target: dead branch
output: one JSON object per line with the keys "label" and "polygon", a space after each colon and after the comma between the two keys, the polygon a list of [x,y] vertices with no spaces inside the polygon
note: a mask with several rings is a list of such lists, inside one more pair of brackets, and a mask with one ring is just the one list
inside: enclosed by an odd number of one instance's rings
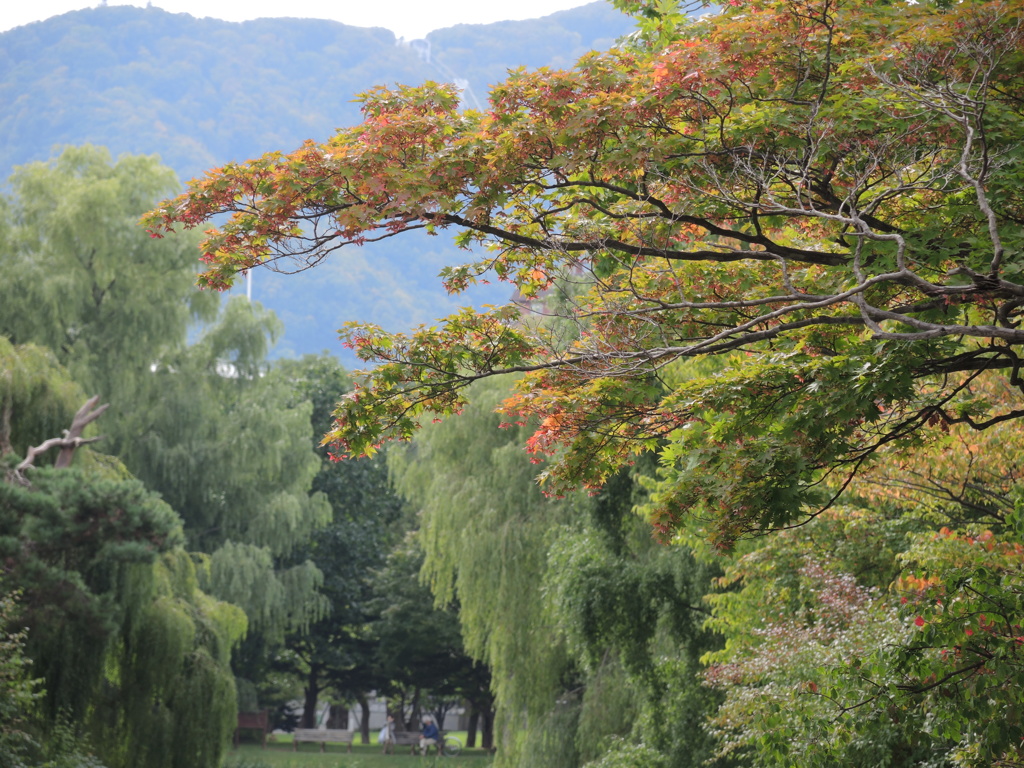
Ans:
{"label": "dead branch", "polygon": [[35,459],[56,447],[60,448],[60,452],[54,464],[55,468],[65,468],[70,466],[75,452],[80,446],[101,440],[102,436],[87,438],[80,437],[87,425],[99,418],[110,405],[106,404],[97,406],[99,395],[88,399],[76,413],[68,430],[64,430],[62,436],[48,439],[42,443],[27,450],[25,459],[15,467],[12,474],[15,481],[26,486],[31,485],[23,473],[34,466]]}

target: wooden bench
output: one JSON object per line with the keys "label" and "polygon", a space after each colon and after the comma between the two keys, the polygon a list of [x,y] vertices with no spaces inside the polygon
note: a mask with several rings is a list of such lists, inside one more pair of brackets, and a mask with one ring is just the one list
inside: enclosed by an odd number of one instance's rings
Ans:
{"label": "wooden bench", "polygon": [[393,733],[394,744],[397,746],[410,746],[412,755],[417,751],[421,735],[419,732],[411,731],[397,731]]}
{"label": "wooden bench", "polygon": [[347,752],[352,752],[352,745],[354,737],[354,731],[350,730],[330,729],[295,729],[293,733],[293,751],[296,751],[300,742],[320,743],[320,751],[324,752],[326,743],[345,743],[349,746]]}
{"label": "wooden bench", "polygon": [[237,725],[234,734],[234,747],[238,748],[240,739],[240,732],[244,729],[248,729],[259,730],[261,734],[261,745],[264,750],[266,747],[266,737],[269,730],[269,710],[263,710],[258,712],[239,712],[237,718]]}
{"label": "wooden bench", "polygon": [[[397,746],[410,746],[410,754],[417,754],[422,733],[413,731],[398,731],[393,733],[394,744]],[[433,747],[439,756],[442,749],[444,736],[443,733],[435,746],[431,747],[427,746],[427,753]]]}

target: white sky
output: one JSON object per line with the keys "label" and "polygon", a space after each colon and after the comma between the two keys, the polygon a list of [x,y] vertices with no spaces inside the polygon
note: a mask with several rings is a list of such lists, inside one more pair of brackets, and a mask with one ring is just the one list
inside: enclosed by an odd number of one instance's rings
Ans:
{"label": "white sky", "polygon": [[[298,17],[336,20],[353,26],[389,28],[398,36],[413,39],[424,37],[429,31],[462,23],[491,23],[496,21],[530,19],[586,4],[592,0],[440,0],[154,0],[151,4],[170,12],[185,12],[199,18],[211,17],[232,21],[238,21],[269,17]],[[0,11],[0,32],[9,29],[70,11],[97,6],[98,0],[2,0]],[[147,0],[108,0],[108,5],[128,5],[145,6]]]}

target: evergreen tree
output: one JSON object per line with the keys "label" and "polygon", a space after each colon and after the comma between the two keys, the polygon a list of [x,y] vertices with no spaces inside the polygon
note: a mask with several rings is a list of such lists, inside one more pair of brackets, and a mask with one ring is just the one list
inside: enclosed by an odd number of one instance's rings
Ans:
{"label": "evergreen tree", "polygon": [[0,553],[5,560],[4,585],[24,590],[21,618],[27,628],[26,653],[33,661],[33,672],[44,680],[43,722],[57,724],[64,715],[88,733],[100,756],[112,768],[216,768],[234,723],[235,693],[229,666],[229,649],[244,630],[246,620],[240,610],[200,593],[192,559],[181,548],[180,522],[171,509],[134,479],[104,479],[77,469],[34,469],[30,490],[13,483],[0,483]]}

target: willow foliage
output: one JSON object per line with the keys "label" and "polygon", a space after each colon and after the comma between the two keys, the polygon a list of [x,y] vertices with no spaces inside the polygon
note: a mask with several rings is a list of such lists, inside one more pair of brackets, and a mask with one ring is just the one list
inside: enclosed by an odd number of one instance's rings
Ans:
{"label": "willow foliage", "polygon": [[14,629],[13,616],[17,594],[3,592],[0,596],[0,763],[11,768],[21,768],[23,757],[34,741],[25,726],[39,696],[39,681],[31,678],[30,661],[24,654],[25,631]]}
{"label": "willow foliage", "polygon": [[4,584],[24,591],[21,619],[27,628],[25,651],[46,688],[41,711],[43,723],[57,724],[66,715],[79,731],[87,733],[99,755],[110,768],[216,768],[230,733],[235,710],[234,684],[229,665],[229,649],[246,629],[242,610],[216,601],[200,592],[192,559],[182,548],[180,521],[172,510],[136,480],[109,479],[71,469],[37,469],[31,473],[32,488],[0,482],[0,548],[5,564]]}
{"label": "willow foliage", "polygon": [[67,427],[75,411],[85,399],[80,389],[49,349],[33,344],[16,345],[0,334],[0,456],[10,451],[22,457],[30,443],[31,435],[59,435],[61,430]]}
{"label": "willow foliage", "polygon": [[[14,174],[0,210],[0,345],[13,343],[17,356],[0,346],[0,376],[10,379],[0,390],[0,451],[25,449],[5,434],[56,436],[68,424],[56,402],[66,393],[29,392],[41,382],[57,382],[48,372],[58,361],[73,380],[112,405],[104,419],[105,449],[123,460],[129,471],[162,496],[182,517],[190,549],[213,554],[228,541],[240,544],[219,556],[254,578],[246,590],[236,578],[205,580],[204,588],[247,609],[253,625],[280,637],[285,630],[304,626],[324,613],[324,605],[315,592],[320,576],[310,563],[278,574],[275,559],[287,554],[330,516],[323,498],[308,492],[319,462],[313,451],[308,404],[297,403],[287,380],[268,377],[267,353],[281,326],[273,314],[242,300],[228,303],[218,316],[219,297],[194,288],[193,236],[151,239],[135,223],[141,212],[177,185],[174,174],[152,157],[124,156],[114,161],[102,147],[68,147],[50,162],[25,165]],[[209,323],[190,346],[190,333],[198,321]],[[26,407],[12,408],[6,397],[16,395]],[[226,570],[205,568],[204,575]]]}
{"label": "willow foliage", "polygon": [[546,498],[535,480],[538,468],[519,445],[527,425],[502,425],[494,409],[508,393],[502,382],[476,384],[463,417],[425,427],[409,449],[388,454],[398,488],[422,509],[421,536],[427,556],[423,572],[440,602],[457,602],[468,651],[491,666],[503,765],[536,768],[565,768],[613,758],[613,754],[636,755],[626,746],[639,744],[670,766],[698,766],[711,752],[699,723],[718,698],[698,682],[698,657],[715,643],[700,627],[707,615],[700,602],[715,571],[697,562],[685,548],[656,545],[640,518],[631,513],[638,487],[628,475],[619,476],[595,497]]}
{"label": "willow foliage", "polygon": [[518,731],[540,732],[554,700],[562,691],[561,680],[569,665],[564,644],[546,618],[539,598],[552,529],[571,519],[574,501],[546,499],[535,483],[536,470],[519,446],[523,428],[499,429],[500,419],[493,409],[508,392],[502,381],[478,386],[463,418],[428,427],[409,452],[398,450],[390,460],[399,490],[422,508],[421,539],[427,556],[423,573],[442,604],[457,598],[467,651],[491,666],[498,709],[497,730],[506,748]]}
{"label": "willow foliage", "polygon": [[67,148],[51,162],[22,165],[9,181],[12,193],[0,210],[7,215],[1,228],[0,269],[5,277],[0,286],[0,332],[19,344],[34,342],[52,350],[82,385],[110,400],[131,391],[159,353],[182,346],[192,317],[209,317],[219,299],[195,290],[192,252],[197,238],[188,236],[152,241],[133,222],[156,198],[177,188],[175,174],[154,157],[124,156],[114,162],[106,149],[87,145]]}
{"label": "willow foliage", "polygon": [[190,550],[205,554],[200,576],[203,589],[246,610],[251,627],[279,640],[285,631],[305,626],[325,614],[325,601],[316,594],[323,577],[310,561],[282,565],[294,549],[330,519],[330,508],[322,494],[308,492],[321,462],[313,449],[314,437],[310,422],[311,405],[299,399],[290,381],[272,371],[266,357],[280,324],[271,312],[240,298],[227,303],[218,322],[208,327],[191,347],[163,358],[119,426],[119,453],[132,471],[167,500],[182,517]]}

